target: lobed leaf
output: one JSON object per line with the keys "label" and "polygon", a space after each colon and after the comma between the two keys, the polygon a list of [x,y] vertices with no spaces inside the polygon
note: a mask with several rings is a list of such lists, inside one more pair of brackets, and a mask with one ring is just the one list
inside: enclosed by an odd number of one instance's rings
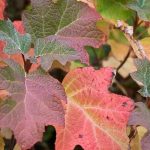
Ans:
{"label": "lobed leaf", "polygon": [[31,36],[28,34],[21,35],[17,32],[12,23],[10,20],[4,21],[1,20],[0,23],[0,40],[5,41],[7,43],[5,48],[4,49],[5,53],[9,54],[22,53],[24,54],[27,53],[30,47],[31,43]]}
{"label": "lobed leaf", "polygon": [[[77,0],[56,0],[58,1],[54,2],[51,0],[31,0],[32,5],[32,9],[30,10],[26,10],[23,15],[23,21],[27,32],[31,34],[33,39],[33,41],[35,41],[39,38],[43,38],[47,37],[46,40],[53,45],[48,47],[53,47],[55,43],[54,42],[59,44],[53,49],[58,49],[58,47],[62,46],[61,49],[64,49],[65,52],[64,45],[70,47],[66,49],[68,55],[72,55],[72,49],[75,49],[79,55],[75,56],[83,62],[88,64],[89,59],[87,54],[83,46],[90,45],[94,47],[98,47],[100,46],[102,42],[100,38],[101,38],[102,34],[96,27],[96,21],[100,19],[100,17],[98,13],[93,9],[89,7],[85,4],[81,2],[77,2]],[[70,57],[66,57],[66,61],[70,61]],[[60,58],[61,57],[57,58],[59,60]],[[58,53],[60,52],[56,52],[56,54]],[[54,55],[53,53],[51,57]],[[49,53],[50,51],[46,52]]]}
{"label": "lobed leaf", "polygon": [[56,150],[73,150],[76,145],[80,145],[86,150],[127,150],[128,148],[129,142],[128,138],[126,134],[126,126],[128,119],[129,115],[133,108],[133,102],[129,98],[111,93],[108,90],[108,86],[109,88],[112,78],[113,74],[112,69],[108,68],[103,68],[99,70],[95,70],[90,67],[86,67],[88,68],[77,69],[70,72],[65,78],[63,82],[64,87],[67,95],[68,101],[66,114],[65,119],[65,128],[58,131],[60,131],[57,138],[56,145]]}
{"label": "lobed leaf", "polygon": [[45,125],[54,125],[55,127],[64,125],[64,110],[63,103],[66,102],[66,98],[64,90],[61,84],[57,80],[41,71],[38,71],[34,73],[26,75],[21,67],[14,62],[10,61],[6,61],[7,66],[3,68],[0,68],[0,90],[6,90],[8,94],[5,98],[0,101],[0,128],[9,128],[13,130],[15,137],[22,148],[24,150],[31,148],[36,142],[42,139],[43,134]]}
{"label": "lobed leaf", "polygon": [[41,65],[45,70],[49,70],[54,60],[57,60],[62,63],[61,64],[65,65],[68,61],[76,60],[80,59],[80,55],[79,57],[78,52],[62,43],[58,43],[57,41],[49,41],[49,40],[45,38],[46,39],[38,39],[35,44],[35,56],[38,57],[40,56],[41,60]]}

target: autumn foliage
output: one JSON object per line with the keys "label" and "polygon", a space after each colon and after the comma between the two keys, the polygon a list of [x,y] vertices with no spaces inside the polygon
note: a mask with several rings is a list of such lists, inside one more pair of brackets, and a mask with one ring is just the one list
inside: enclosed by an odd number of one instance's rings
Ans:
{"label": "autumn foliage", "polygon": [[[25,8],[21,15],[21,20],[12,21],[5,16],[7,3],[5,0],[0,0],[0,126],[1,130],[0,137],[0,149],[4,150],[5,144],[4,139],[7,139],[8,129],[17,141],[14,150],[18,149],[25,150],[32,149],[35,143],[42,140],[43,135],[46,126],[51,125],[56,128],[56,135],[55,150],[73,150],[78,144],[85,150],[149,150],[150,146],[149,142],[150,138],[150,113],[149,109],[150,85],[149,74],[150,70],[149,53],[150,30],[149,26],[150,16],[150,2],[147,0],[128,1],[124,0],[120,1],[114,0],[31,0],[30,6]],[[146,97],[147,101],[135,102],[121,83],[117,79],[127,79],[131,74],[132,83],[134,79],[142,87],[139,92],[142,98]],[[51,70],[60,68],[68,74],[63,78],[62,83],[52,76]],[[122,95],[116,94],[110,89],[115,82],[122,91]]]}

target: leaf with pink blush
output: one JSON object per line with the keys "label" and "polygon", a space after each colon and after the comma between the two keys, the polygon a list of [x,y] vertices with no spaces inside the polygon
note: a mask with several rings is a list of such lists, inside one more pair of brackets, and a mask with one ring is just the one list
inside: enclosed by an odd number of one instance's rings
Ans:
{"label": "leaf with pink blush", "polygon": [[41,140],[44,130],[45,126],[52,125],[56,127],[60,127],[64,126],[64,105],[66,102],[66,98],[64,90],[62,86],[58,81],[41,70],[40,69],[35,72],[31,74],[25,74],[23,70],[19,65],[12,61],[6,61],[6,66],[0,69],[0,90],[5,90],[5,96],[1,99],[0,104],[0,128],[10,128],[13,132],[18,144],[22,147],[22,150],[30,149],[36,142]]}
{"label": "leaf with pink blush", "polygon": [[81,145],[83,149],[88,150],[127,150],[129,145],[129,141],[128,137],[126,133],[126,127],[128,120],[130,114],[134,107],[133,101],[127,97],[114,94],[108,91],[108,89],[111,83],[113,74],[113,70],[110,68],[103,68],[99,70],[94,70],[92,67],[90,67],[79,69],[74,70],[67,74],[63,82],[64,87],[66,92],[68,101],[66,114],[65,119],[65,129],[59,129],[59,133],[57,137],[56,146],[56,150],[73,150],[76,145]]}
{"label": "leaf with pink blush", "polygon": [[[38,38],[43,38],[49,46],[48,51],[45,47],[41,47],[37,52],[42,58],[42,64],[43,68],[47,70],[51,67],[52,61],[54,59],[59,61],[63,64],[69,61],[76,60],[80,60],[84,63],[89,64],[89,58],[87,53],[84,47],[88,45],[95,47],[99,47],[100,45],[104,43],[104,36],[101,31],[98,30],[96,26],[96,22],[100,19],[100,15],[96,11],[85,4],[81,2],[77,2],[77,0],[58,0],[55,2],[52,0],[31,0],[32,8],[31,10],[26,10],[23,14],[23,20],[25,27],[26,31],[32,35],[32,39],[37,43]],[[71,52],[73,48],[76,52]],[[59,53],[61,51],[65,51],[67,52]],[[56,46],[54,48],[54,42]],[[35,51],[36,54],[36,48]]]}

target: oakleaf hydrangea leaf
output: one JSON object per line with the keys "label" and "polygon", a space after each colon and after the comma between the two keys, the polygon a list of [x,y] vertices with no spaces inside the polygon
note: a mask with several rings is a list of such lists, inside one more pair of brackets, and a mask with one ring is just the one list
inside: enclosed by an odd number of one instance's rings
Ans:
{"label": "oakleaf hydrangea leaf", "polygon": [[137,12],[138,16],[143,20],[146,21],[150,21],[150,10],[149,12],[150,8],[150,1],[148,0],[131,0],[133,1],[129,3],[128,6],[130,8]]}
{"label": "oakleaf hydrangea leaf", "polygon": [[145,97],[150,97],[150,82],[149,78],[150,74],[150,61],[146,59],[136,59],[135,62],[135,66],[136,64],[137,71],[131,74],[132,78],[136,81],[141,85],[142,85],[142,89],[140,90],[139,91],[140,94]]}
{"label": "oakleaf hydrangea leaf", "polygon": [[41,71],[38,71],[31,74],[26,75],[20,66],[15,63],[11,61],[6,61],[7,66],[0,69],[0,90],[4,90],[8,91],[7,97],[5,99],[1,99],[0,104],[0,128],[8,128],[12,129],[18,144],[22,147],[22,150],[30,149],[37,141],[41,141],[45,125],[52,125],[56,127],[59,126],[64,126],[64,103],[66,102],[66,98],[64,90],[61,84],[57,80]]}
{"label": "oakleaf hydrangea leaf", "polygon": [[48,70],[51,66],[54,60],[58,60],[59,61],[64,65],[69,61],[80,59],[80,57],[77,52],[72,48],[68,48],[70,47],[62,43],[58,43],[57,41],[49,41],[49,40],[45,38],[46,39],[42,38],[44,39],[39,39],[36,41],[35,48],[35,55],[36,57],[40,56],[41,58],[41,66],[46,70]]}
{"label": "oakleaf hydrangea leaf", "polygon": [[31,43],[31,36],[28,34],[21,35],[17,32],[12,23],[10,20],[4,21],[1,20],[0,23],[0,40],[5,41],[6,43],[6,47],[4,49],[5,53],[9,54],[22,53],[24,54],[27,53],[30,47]]}
{"label": "oakleaf hydrangea leaf", "polygon": [[124,96],[117,95],[109,92],[108,87],[110,86],[113,74],[113,70],[110,68],[103,68],[99,70],[94,70],[91,66],[86,68],[78,69],[72,71],[68,73],[63,82],[64,87],[66,92],[68,101],[66,114],[65,119],[65,128],[60,131],[57,138],[56,145],[56,150],[73,150],[76,145],[81,145],[83,149],[88,150],[127,150],[129,142],[128,138],[126,134],[126,125],[128,121],[128,118],[134,106],[132,100]]}
{"label": "oakleaf hydrangea leaf", "polygon": [[149,143],[150,139],[150,111],[145,104],[141,102],[137,102],[136,104],[136,108],[135,109],[131,114],[129,118],[129,122],[128,123],[129,125],[133,125],[137,126],[139,125],[144,127],[149,130],[147,132],[146,134],[145,132],[145,134],[141,141],[142,150],[149,150],[150,146],[150,141]]}
{"label": "oakleaf hydrangea leaf", "polygon": [[31,34],[34,41],[36,41],[36,39],[41,38],[48,37],[49,40],[52,44],[54,40],[55,41],[61,45],[62,45],[62,43],[74,49],[79,53],[80,59],[83,63],[88,63],[89,59],[87,54],[84,48],[84,46],[89,45],[94,47],[98,47],[100,46],[102,42],[101,37],[102,37],[102,33],[96,28],[96,21],[100,19],[100,17],[98,13],[87,5],[81,2],[77,2],[77,0],[57,0],[57,2],[53,2],[52,0],[31,0],[32,8],[32,9],[25,11],[23,15],[23,19],[25,27],[27,32]]}

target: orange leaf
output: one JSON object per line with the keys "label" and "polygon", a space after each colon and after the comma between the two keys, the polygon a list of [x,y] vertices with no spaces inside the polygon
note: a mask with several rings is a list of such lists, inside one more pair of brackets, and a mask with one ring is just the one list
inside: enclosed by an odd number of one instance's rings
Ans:
{"label": "orange leaf", "polygon": [[114,94],[109,92],[108,88],[111,82],[113,73],[112,72],[113,70],[109,68],[103,68],[100,70],[95,70],[91,67],[86,67],[88,68],[77,69],[69,73],[65,78],[63,82],[63,85],[67,94],[68,101],[66,114],[65,121],[65,129],[59,130],[56,145],[56,150],[73,150],[76,145],[80,145],[86,150],[127,150],[129,145],[129,141],[126,132],[126,127],[129,115],[133,108],[133,104],[132,100],[126,97]]}

